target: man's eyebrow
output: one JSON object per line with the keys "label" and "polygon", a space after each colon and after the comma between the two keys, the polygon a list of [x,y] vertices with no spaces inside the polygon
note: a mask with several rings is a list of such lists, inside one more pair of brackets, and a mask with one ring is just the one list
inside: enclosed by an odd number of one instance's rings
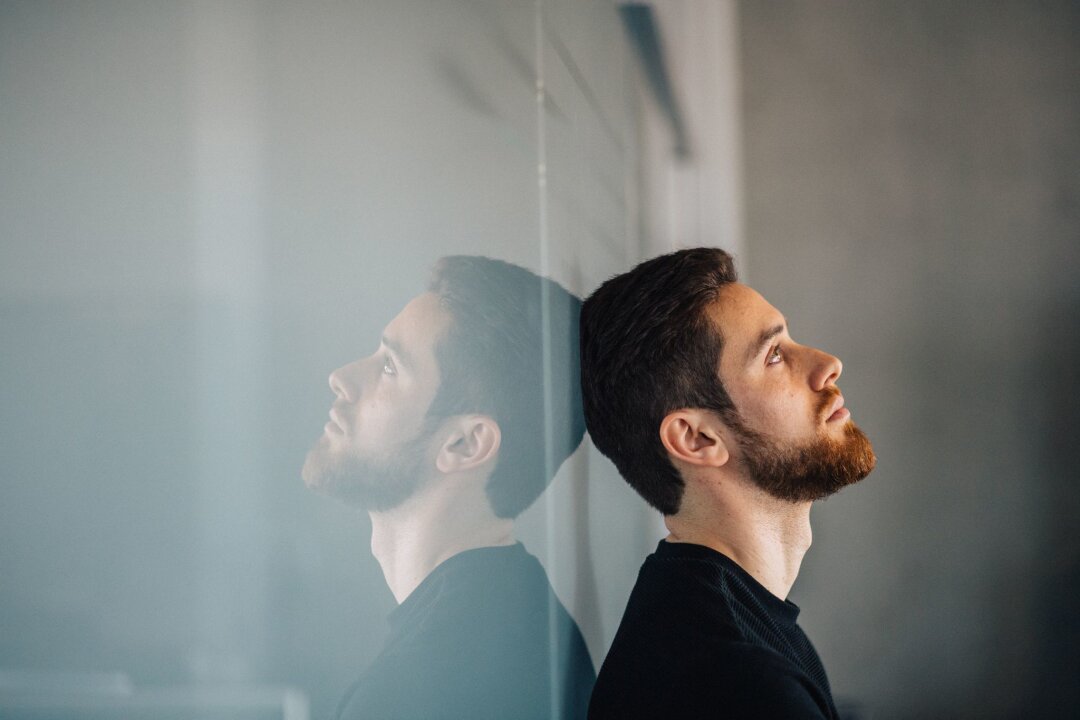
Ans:
{"label": "man's eyebrow", "polygon": [[381,338],[381,343],[393,353],[398,359],[399,363],[409,366],[412,365],[410,356],[403,349],[401,345],[384,334]]}
{"label": "man's eyebrow", "polygon": [[753,359],[759,355],[766,345],[770,343],[773,339],[784,331],[785,327],[783,322],[762,331],[755,342],[749,348],[745,358],[745,363],[749,364]]}

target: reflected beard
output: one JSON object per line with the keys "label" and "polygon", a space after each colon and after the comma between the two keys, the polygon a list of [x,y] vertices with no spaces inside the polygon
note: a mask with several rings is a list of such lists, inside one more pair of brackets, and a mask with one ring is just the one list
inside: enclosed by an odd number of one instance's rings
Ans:
{"label": "reflected beard", "polygon": [[397,452],[391,460],[376,461],[345,452],[335,450],[327,437],[323,435],[307,455],[301,473],[305,485],[310,489],[332,497],[348,505],[372,512],[384,512],[398,507],[415,494],[422,484],[423,453],[417,449],[423,445],[417,441],[402,444],[400,448],[410,448],[414,452]]}
{"label": "reflected beard", "polygon": [[751,479],[755,485],[776,499],[793,502],[814,501],[828,497],[842,488],[865,478],[874,468],[876,460],[869,438],[849,419],[844,428],[844,437],[839,439],[823,435],[804,445],[784,443],[745,427],[738,428],[737,433]]}

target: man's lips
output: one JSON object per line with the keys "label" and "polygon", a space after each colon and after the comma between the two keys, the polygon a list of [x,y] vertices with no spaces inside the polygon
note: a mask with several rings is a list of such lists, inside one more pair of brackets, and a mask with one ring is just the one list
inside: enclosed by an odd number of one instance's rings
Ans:
{"label": "man's lips", "polygon": [[330,421],[325,424],[325,430],[339,434],[344,434],[344,426],[340,419],[340,416],[337,411],[336,408],[332,407],[329,412]]}
{"label": "man's lips", "polygon": [[827,412],[830,412],[825,422],[831,422],[843,420],[850,417],[850,413],[844,406],[844,399],[842,395],[838,393],[836,399]]}

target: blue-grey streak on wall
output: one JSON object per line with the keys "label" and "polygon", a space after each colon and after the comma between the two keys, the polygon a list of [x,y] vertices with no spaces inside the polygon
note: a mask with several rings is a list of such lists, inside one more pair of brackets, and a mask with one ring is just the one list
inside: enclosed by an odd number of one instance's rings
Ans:
{"label": "blue-grey streak on wall", "polygon": [[748,254],[753,281],[789,318],[794,339],[827,348],[846,363],[841,383],[854,417],[876,442],[879,467],[867,481],[814,509],[814,541],[791,597],[805,608],[802,621],[824,657],[836,694],[870,717],[1062,717],[1074,712],[1080,697],[1080,636],[1074,611],[1080,586],[1076,437],[1080,357],[1080,44],[1080,9],[1075,2],[799,2],[740,3],[740,34],[743,75]]}
{"label": "blue-grey streak on wall", "polygon": [[[299,465],[326,418],[328,371],[371,350],[382,327],[423,284],[432,260],[445,253],[482,253],[524,264],[583,294],[642,256],[637,213],[637,85],[613,4],[556,0],[306,3],[111,1],[91,3],[6,2],[0,8],[0,311],[4,349],[0,369],[0,623],[3,629],[0,669],[126,672],[138,685],[210,682],[289,684],[310,693],[314,716],[324,715],[379,646],[393,600],[369,551],[367,518],[307,492],[299,481]],[[606,649],[641,558],[655,538],[655,521],[604,460],[585,445],[521,524],[525,543],[546,562],[557,590],[582,623],[596,661]]]}

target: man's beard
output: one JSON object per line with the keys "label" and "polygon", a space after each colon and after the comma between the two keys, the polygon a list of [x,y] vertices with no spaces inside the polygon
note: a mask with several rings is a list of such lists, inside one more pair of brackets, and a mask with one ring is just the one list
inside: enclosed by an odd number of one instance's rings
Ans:
{"label": "man's beard", "polygon": [[[838,439],[823,433],[810,442],[800,445],[782,442],[737,423],[736,431],[752,482],[774,498],[792,502],[814,501],[830,496],[842,488],[865,478],[874,468],[876,460],[870,441],[860,429],[849,420],[845,424],[843,437]],[[837,393],[831,393],[824,398],[817,414],[821,417],[831,406]]]}
{"label": "man's beard", "polygon": [[413,441],[400,444],[398,450],[390,455],[388,459],[375,460],[344,451],[334,452],[329,438],[322,436],[307,455],[301,473],[303,480],[308,488],[332,497],[348,505],[372,512],[388,511],[400,506],[420,489],[424,476],[424,448],[430,435],[426,426]]}

